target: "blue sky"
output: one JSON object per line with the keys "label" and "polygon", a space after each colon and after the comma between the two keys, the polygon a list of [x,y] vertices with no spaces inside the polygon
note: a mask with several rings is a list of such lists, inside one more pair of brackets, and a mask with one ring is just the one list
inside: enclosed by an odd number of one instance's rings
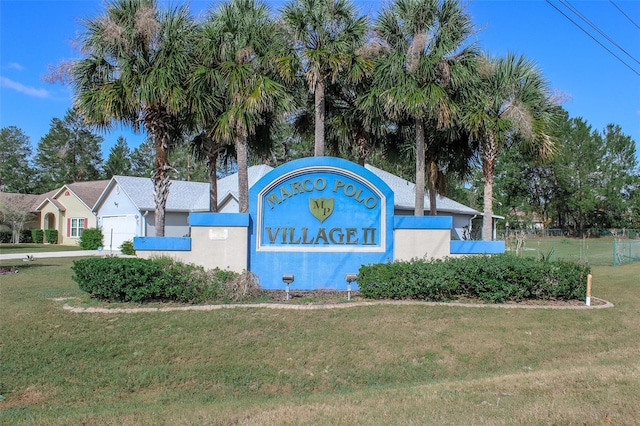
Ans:
{"label": "blue sky", "polygon": [[[581,0],[462,0],[478,29],[476,40],[483,49],[494,55],[502,55],[509,51],[527,56],[538,64],[553,89],[563,94],[566,101],[562,104],[572,117],[583,117],[594,129],[601,130],[609,123],[619,124],[624,132],[636,141],[637,156],[640,160],[640,0],[589,1]],[[66,59],[78,58],[80,54],[72,46],[72,40],[82,31],[81,18],[94,17],[103,10],[104,0],[0,0],[0,127],[17,126],[29,136],[34,148],[48,131],[52,117],[62,118],[72,102],[72,92],[67,86],[47,84],[42,78],[48,71],[48,67]],[[142,142],[143,136],[132,134],[127,128],[117,128],[110,133],[102,135],[105,139],[102,149],[105,161],[118,136],[125,136],[130,147],[134,148]],[[385,1],[355,1],[363,13],[367,13],[373,20]],[[203,13],[214,1],[191,0],[191,10],[196,15]],[[552,6],[561,10],[606,46],[613,54],[603,48]],[[566,7],[572,6],[601,31],[601,35]],[[280,0],[268,2],[274,12],[284,3]]]}

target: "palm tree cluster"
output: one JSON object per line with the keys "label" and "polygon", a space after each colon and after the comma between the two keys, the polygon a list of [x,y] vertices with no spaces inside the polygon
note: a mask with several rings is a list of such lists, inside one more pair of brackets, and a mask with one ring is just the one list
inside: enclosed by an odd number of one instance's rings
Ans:
{"label": "palm tree cluster", "polygon": [[240,213],[248,211],[248,153],[270,148],[279,129],[287,122],[300,134],[313,134],[315,156],[350,151],[361,165],[375,151],[391,159],[393,152],[407,150],[415,161],[416,200],[415,215],[423,215],[425,187],[430,195],[431,214],[436,214],[436,194],[442,191],[447,176],[465,177],[474,161],[481,160],[485,179],[485,239],[491,239],[491,189],[497,155],[513,143],[524,141],[544,154],[554,151],[549,129],[555,113],[544,78],[534,64],[522,57],[488,58],[469,40],[475,31],[470,17],[457,0],[394,0],[380,12],[374,22],[359,14],[351,0],[289,0],[275,16],[261,0],[228,0],[211,8],[201,21],[194,20],[186,6],[161,10],[156,0],[110,0],[101,16],[84,21],[85,31],[80,41],[83,57],[71,66],[70,74],[75,93],[74,106],[88,123],[107,129],[122,123],[147,133],[153,140],[155,158],[156,235],[164,235],[164,213],[172,169],[166,154],[177,145],[190,142],[196,154],[208,164],[211,187],[211,211],[217,211],[216,166],[222,153],[234,156],[238,168]]}

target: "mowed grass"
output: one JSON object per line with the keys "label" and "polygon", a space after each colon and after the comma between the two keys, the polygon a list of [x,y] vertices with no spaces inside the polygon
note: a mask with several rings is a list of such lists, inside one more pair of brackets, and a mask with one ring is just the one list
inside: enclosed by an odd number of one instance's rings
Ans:
{"label": "mowed grass", "polygon": [[79,246],[75,245],[42,244],[24,243],[17,244],[1,243],[0,246],[0,254],[17,254],[26,253],[24,254],[43,252],[49,252],[72,251],[82,250]]}
{"label": "mowed grass", "polygon": [[[613,238],[608,238],[592,238],[588,239],[568,238],[532,238],[525,240],[523,249],[521,255],[527,257],[542,258],[547,258],[553,260],[559,260],[574,261],[586,263],[592,266],[612,266],[614,263],[614,242]],[[510,240],[508,245],[511,250],[515,250],[515,240]]]}
{"label": "mowed grass", "polygon": [[65,302],[51,298],[85,297],[72,280],[71,259],[41,259],[30,263],[14,262],[20,273],[0,276],[0,395],[0,424],[68,425],[73,424],[128,425],[240,424],[245,425],[296,424],[342,425],[471,424],[516,424],[637,425],[640,421],[640,263],[616,267],[594,267],[594,295],[616,304],[612,309],[575,310],[472,308],[449,306],[367,306],[336,310],[302,310],[242,308],[220,310],[110,314],[71,313],[62,309]]}

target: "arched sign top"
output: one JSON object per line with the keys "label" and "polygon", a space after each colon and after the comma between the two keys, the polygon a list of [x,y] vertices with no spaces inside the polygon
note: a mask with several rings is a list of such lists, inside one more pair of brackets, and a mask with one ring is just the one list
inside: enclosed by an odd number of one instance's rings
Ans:
{"label": "arched sign top", "polygon": [[267,186],[272,185],[276,185],[278,180],[292,173],[303,173],[304,170],[310,170],[314,169],[319,170],[340,170],[358,176],[380,190],[388,196],[393,196],[393,192],[383,180],[365,168],[357,164],[340,158],[332,157],[310,157],[291,161],[272,170],[260,179],[251,189],[251,194],[261,191]]}
{"label": "arched sign top", "polygon": [[393,194],[385,183],[364,168],[344,160],[327,157],[321,157],[295,161],[273,171],[254,185],[251,199],[256,201],[256,250],[285,251],[373,251],[384,252],[386,248],[386,230],[387,202],[393,203]]}
{"label": "arched sign top", "polygon": [[[312,275],[328,268],[335,272],[344,269],[348,272],[357,272],[359,265],[390,260],[393,255],[393,212],[394,200],[393,191],[378,177],[363,167],[345,160],[331,157],[313,157],[293,161],[271,171],[252,186],[250,193],[251,239],[251,268],[269,276],[269,270],[307,271],[306,281],[323,282]],[[276,280],[279,271],[270,279]]]}

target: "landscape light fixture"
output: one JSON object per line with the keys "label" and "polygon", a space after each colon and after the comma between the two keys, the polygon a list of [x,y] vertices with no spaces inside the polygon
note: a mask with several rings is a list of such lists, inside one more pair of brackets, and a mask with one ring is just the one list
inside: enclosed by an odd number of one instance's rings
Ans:
{"label": "landscape light fixture", "polygon": [[345,280],[347,283],[347,288],[348,300],[352,299],[351,298],[351,283],[357,281],[357,274],[355,273],[347,273],[345,276]]}
{"label": "landscape light fixture", "polygon": [[294,275],[292,274],[283,274],[282,279],[282,280],[286,285],[286,300],[288,300],[290,299],[289,292],[290,288],[290,284],[294,281]]}

